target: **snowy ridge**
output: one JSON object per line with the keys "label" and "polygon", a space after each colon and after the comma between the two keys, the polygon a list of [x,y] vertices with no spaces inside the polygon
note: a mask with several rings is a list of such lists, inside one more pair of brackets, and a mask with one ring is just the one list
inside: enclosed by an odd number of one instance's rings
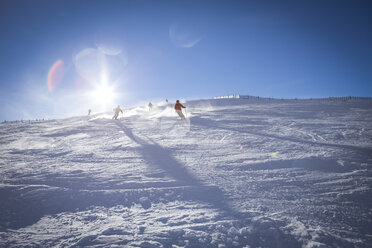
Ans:
{"label": "snowy ridge", "polygon": [[[248,95],[232,94],[233,95],[220,96],[216,96],[212,98],[215,99],[246,99],[265,100],[299,100],[298,98],[290,99],[280,99],[268,97],[264,97]],[[326,101],[372,101],[372,97],[361,97],[349,96],[346,96],[342,97],[332,97],[322,98],[318,98],[300,99],[303,100],[307,100]]]}
{"label": "snowy ridge", "polygon": [[0,247],[262,247],[369,247],[372,242],[372,102],[361,100],[346,101],[292,100],[214,99],[185,102],[187,121],[178,120],[171,104],[156,104],[151,112],[145,107],[126,109],[118,121],[111,120],[112,113],[106,113],[48,121],[0,124],[0,198]]}

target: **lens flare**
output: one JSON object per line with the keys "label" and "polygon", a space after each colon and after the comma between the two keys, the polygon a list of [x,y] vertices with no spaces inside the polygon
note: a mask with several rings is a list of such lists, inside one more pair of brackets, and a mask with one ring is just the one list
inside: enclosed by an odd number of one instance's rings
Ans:
{"label": "lens flare", "polygon": [[183,48],[191,48],[195,46],[197,44],[203,39],[204,35],[201,27],[199,26],[192,25],[192,23],[178,23],[170,26],[169,31],[169,35],[170,39],[175,46]]}
{"label": "lens flare", "polygon": [[124,41],[119,34],[122,33],[122,30],[112,27],[106,27],[100,29],[96,31],[95,36],[95,42],[96,46],[103,54],[111,56],[116,56],[122,53]]}
{"label": "lens flare", "polygon": [[55,62],[49,71],[48,76],[47,82],[49,91],[52,92],[54,91],[57,86],[61,81],[63,77],[64,68],[64,64],[62,60],[59,60]]}
{"label": "lens flare", "polygon": [[124,72],[124,69],[128,63],[128,60],[123,52],[115,56],[104,53],[102,49],[86,48],[78,53],[74,58],[74,63],[76,70],[80,77],[91,83],[97,82],[101,77],[103,69],[109,80],[109,81],[114,82],[120,80]]}

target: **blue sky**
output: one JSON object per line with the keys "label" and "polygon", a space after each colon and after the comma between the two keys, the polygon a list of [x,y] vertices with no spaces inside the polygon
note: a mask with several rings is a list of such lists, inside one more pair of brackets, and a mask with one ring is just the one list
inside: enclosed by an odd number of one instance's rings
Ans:
{"label": "blue sky", "polygon": [[[282,98],[301,98],[339,96],[372,96],[372,5],[371,1],[191,1],[116,1],[78,0],[74,1],[38,0],[1,0],[0,5],[0,120],[52,118],[86,114],[90,107],[94,112],[113,109],[117,104],[125,107],[165,100],[206,98],[229,94],[246,94]],[[53,86],[53,90],[48,89],[48,78]],[[59,60],[60,68],[51,69]]]}

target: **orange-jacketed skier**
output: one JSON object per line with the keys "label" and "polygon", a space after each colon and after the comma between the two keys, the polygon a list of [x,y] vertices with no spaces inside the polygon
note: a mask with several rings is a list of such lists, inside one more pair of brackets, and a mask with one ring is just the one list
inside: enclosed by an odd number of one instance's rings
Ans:
{"label": "orange-jacketed skier", "polygon": [[186,107],[182,105],[179,101],[180,100],[177,100],[175,105],[174,108],[177,113],[181,119],[181,120],[185,120],[185,117],[182,112],[182,108],[186,108]]}
{"label": "orange-jacketed skier", "polygon": [[113,109],[115,113],[112,119],[117,120],[120,112],[123,114],[123,110],[121,109],[119,105],[114,109]]}

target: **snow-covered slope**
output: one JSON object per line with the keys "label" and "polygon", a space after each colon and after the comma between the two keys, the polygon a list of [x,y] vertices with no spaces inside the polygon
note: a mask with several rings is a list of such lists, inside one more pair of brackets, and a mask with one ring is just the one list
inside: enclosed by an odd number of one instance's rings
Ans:
{"label": "snow-covered slope", "polygon": [[31,123],[0,123],[0,247],[266,247],[372,247],[372,101],[268,100],[222,99],[186,102],[188,121],[180,121],[170,105],[157,105],[150,113],[145,106],[126,110],[120,121],[111,120],[111,113]]}

